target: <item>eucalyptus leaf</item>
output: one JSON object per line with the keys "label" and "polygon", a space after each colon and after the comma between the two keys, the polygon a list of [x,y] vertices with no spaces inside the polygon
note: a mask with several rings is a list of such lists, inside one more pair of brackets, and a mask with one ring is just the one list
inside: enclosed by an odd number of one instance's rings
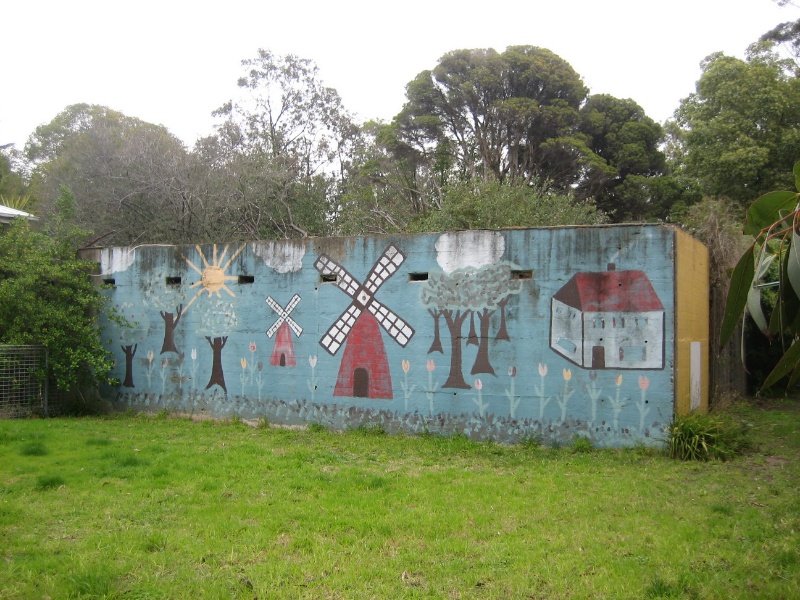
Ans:
{"label": "eucalyptus leaf", "polygon": [[763,388],[769,388],[794,370],[800,363],[800,343],[797,339],[785,353],[764,382]]}
{"label": "eucalyptus leaf", "polygon": [[727,298],[720,336],[720,345],[724,346],[728,341],[735,330],[742,315],[747,305],[748,294],[753,285],[755,268],[754,251],[755,244],[752,244],[740,259],[732,273],[730,286]]}
{"label": "eucalyptus leaf", "polygon": [[795,180],[795,185],[796,189],[800,192],[800,161],[796,161],[793,167],[793,172]]}
{"label": "eucalyptus leaf", "polygon": [[757,199],[747,210],[744,234],[756,236],[763,230],[769,228],[784,218],[796,209],[800,194],[788,191],[774,191],[766,194]]}

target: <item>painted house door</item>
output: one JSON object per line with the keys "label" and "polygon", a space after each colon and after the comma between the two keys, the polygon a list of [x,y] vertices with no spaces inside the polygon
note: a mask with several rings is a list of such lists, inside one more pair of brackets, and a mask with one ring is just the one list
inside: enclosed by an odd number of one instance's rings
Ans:
{"label": "painted house door", "polygon": [[602,346],[592,346],[592,369],[605,369],[605,348]]}

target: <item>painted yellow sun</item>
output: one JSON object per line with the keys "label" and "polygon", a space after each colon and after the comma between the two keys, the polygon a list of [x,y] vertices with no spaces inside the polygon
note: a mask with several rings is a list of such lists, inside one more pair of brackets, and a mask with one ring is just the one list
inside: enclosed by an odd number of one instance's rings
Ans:
{"label": "painted yellow sun", "polygon": [[222,289],[232,297],[236,295],[227,287],[226,282],[238,280],[236,276],[232,276],[225,274],[232,261],[246,248],[244,244],[232,255],[224,265],[222,264],[228,252],[229,246],[224,247],[221,256],[217,255],[217,245],[214,243],[212,261],[208,261],[199,245],[195,246],[202,260],[203,268],[202,270],[185,256],[186,263],[201,276],[200,281],[193,283],[190,288],[201,287],[184,308],[180,314],[184,314],[188,309],[205,290],[210,298],[213,294],[220,298]]}

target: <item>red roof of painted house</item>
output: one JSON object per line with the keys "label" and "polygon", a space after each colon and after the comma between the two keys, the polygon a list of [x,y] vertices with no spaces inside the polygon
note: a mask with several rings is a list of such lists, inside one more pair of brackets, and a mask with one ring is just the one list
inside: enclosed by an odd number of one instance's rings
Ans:
{"label": "red roof of painted house", "polygon": [[583,312],[637,312],[663,310],[663,305],[657,295],[648,277],[643,271],[637,270],[620,271],[613,270],[602,272],[577,273],[552,297]]}

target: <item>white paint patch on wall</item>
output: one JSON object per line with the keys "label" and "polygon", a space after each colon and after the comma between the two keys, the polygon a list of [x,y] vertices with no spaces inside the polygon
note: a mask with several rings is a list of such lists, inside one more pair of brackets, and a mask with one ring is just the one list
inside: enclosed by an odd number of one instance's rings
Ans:
{"label": "white paint patch on wall", "polygon": [[135,260],[135,248],[125,247],[116,247],[112,248],[105,248],[101,249],[100,262],[102,275],[109,275],[115,273],[122,272],[128,269]]}
{"label": "white paint patch on wall", "polygon": [[701,401],[702,364],[701,346],[701,342],[697,341],[690,342],[690,389],[691,399],[690,409],[694,410],[700,407]]}
{"label": "white paint patch on wall", "polygon": [[505,239],[500,232],[492,231],[472,230],[446,233],[439,237],[435,245],[437,253],[437,262],[445,272],[449,273],[457,269],[468,267],[478,268],[500,262],[505,250]]}
{"label": "white paint patch on wall", "polygon": [[292,240],[283,240],[281,241],[257,242],[252,243],[252,249],[254,253],[261,258],[266,265],[272,268],[279,273],[298,272],[302,269],[302,261],[306,250],[305,245],[301,242],[296,242]]}

